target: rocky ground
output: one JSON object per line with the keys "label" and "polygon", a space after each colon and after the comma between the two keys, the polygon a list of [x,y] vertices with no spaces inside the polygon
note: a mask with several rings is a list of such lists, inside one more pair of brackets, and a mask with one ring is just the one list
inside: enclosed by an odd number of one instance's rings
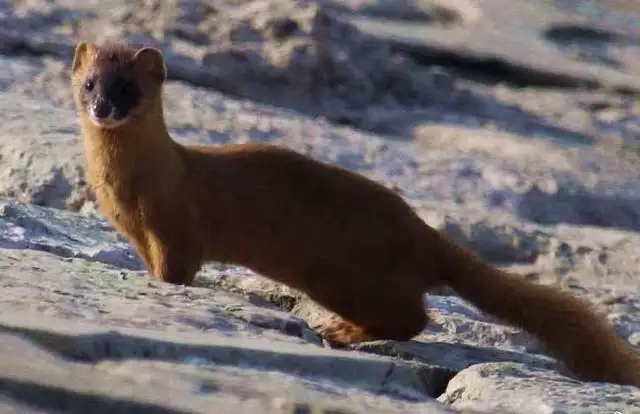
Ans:
{"label": "rocky ground", "polygon": [[82,151],[68,86],[68,68],[76,39],[126,38],[133,43],[162,47],[171,77],[165,89],[167,119],[176,140],[216,145],[250,141],[273,142],[358,171],[399,191],[432,225],[474,248],[486,259],[537,283],[554,284],[589,299],[640,352],[640,141],[640,10],[631,1],[421,0],[226,0],[222,1],[156,0],[129,2],[122,0],[0,0],[0,306],[0,391],[0,411],[10,413],[209,413],[213,412],[272,413],[640,413],[640,389],[575,381],[558,373],[556,363],[524,332],[495,322],[449,292],[431,298],[432,325],[410,342],[376,341],[341,350],[327,348],[312,328],[327,314],[302,294],[242,269],[211,264],[204,269],[195,287],[178,287],[149,279],[131,248],[100,216],[84,179]]}

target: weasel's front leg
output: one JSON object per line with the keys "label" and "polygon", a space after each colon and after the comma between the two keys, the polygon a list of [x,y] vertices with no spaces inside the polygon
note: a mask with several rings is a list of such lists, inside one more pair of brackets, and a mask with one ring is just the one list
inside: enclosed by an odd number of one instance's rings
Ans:
{"label": "weasel's front leg", "polygon": [[145,266],[150,273],[152,268],[152,263],[151,257],[149,254],[149,250],[146,244],[144,235],[140,237],[128,237],[128,241],[133,247],[138,256]]}
{"label": "weasel's front leg", "polygon": [[199,253],[201,248],[198,244],[194,242],[194,237],[188,239],[188,240],[161,238],[157,236],[148,236],[147,244],[148,248],[147,252],[150,259],[149,273],[153,276],[171,284],[192,285],[194,279],[202,264],[202,259]]}

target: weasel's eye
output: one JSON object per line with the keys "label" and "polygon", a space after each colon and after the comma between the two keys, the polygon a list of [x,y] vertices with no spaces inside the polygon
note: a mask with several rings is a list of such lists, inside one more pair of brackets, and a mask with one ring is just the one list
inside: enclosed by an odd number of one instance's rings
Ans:
{"label": "weasel's eye", "polygon": [[84,84],[84,86],[85,90],[90,91],[92,91],[94,87],[94,82],[91,80],[86,80]]}

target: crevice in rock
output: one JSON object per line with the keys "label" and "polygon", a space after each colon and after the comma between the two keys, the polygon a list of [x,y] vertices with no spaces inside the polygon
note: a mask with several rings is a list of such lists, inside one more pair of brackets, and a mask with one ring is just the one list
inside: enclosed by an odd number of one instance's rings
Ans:
{"label": "crevice in rock", "polygon": [[15,39],[15,40],[6,41],[3,38],[3,43],[1,48],[0,53],[7,56],[22,56],[37,57],[39,58],[47,56],[60,57],[53,54],[46,50],[41,49],[32,47],[28,42]]}
{"label": "crevice in rock", "polygon": [[264,296],[264,299],[277,308],[285,312],[291,313],[292,309],[293,310],[300,298],[293,295],[279,294],[274,293],[272,294],[268,294]]}
{"label": "crevice in rock", "polygon": [[[433,386],[427,382],[415,380],[419,378],[426,379],[439,377],[430,371],[443,369],[429,366],[416,361],[409,364],[402,360],[392,361],[394,375],[390,378],[388,368],[389,360],[363,358],[356,355],[352,358],[337,354],[318,353],[316,348],[311,348],[309,353],[296,351],[290,352],[276,345],[266,348],[247,346],[243,341],[223,340],[219,343],[194,343],[163,340],[145,336],[139,336],[113,331],[86,334],[80,333],[61,333],[37,328],[9,326],[0,324],[0,332],[16,334],[70,361],[89,363],[131,359],[141,359],[180,363],[231,366],[246,366],[258,370],[278,371],[286,374],[312,378],[319,378],[351,384],[369,391],[379,390],[385,394],[406,400],[414,399],[416,394],[432,397],[428,391]],[[364,375],[372,380],[379,376],[381,381],[371,381],[368,388],[361,380]],[[409,390],[414,397],[409,397],[403,390]],[[440,389],[442,384],[436,384],[434,389]],[[379,387],[386,381],[385,387]]]}
{"label": "crevice in rock", "polygon": [[[282,292],[269,290],[257,292],[249,292],[236,285],[234,279],[225,274],[219,274],[213,279],[197,278],[192,286],[197,287],[213,289],[221,289],[232,294],[247,295],[258,298],[267,304],[285,312],[290,313],[302,298],[302,294],[289,294]],[[263,304],[253,303],[260,306]]]}
{"label": "crevice in rock", "polygon": [[466,16],[470,14],[479,13],[475,10],[464,12],[455,7],[444,6],[439,4],[434,4],[401,0],[402,1],[388,2],[366,3],[358,5],[357,7],[350,7],[339,1],[327,1],[333,10],[341,13],[378,18],[392,18],[396,20],[412,22],[421,22],[433,25],[445,26],[464,25],[471,19]]}
{"label": "crevice in rock", "polygon": [[116,412],[120,414],[181,414],[181,411],[158,405],[114,398],[105,395],[82,393],[74,389],[68,389],[8,378],[3,378],[0,373],[0,390],[5,397],[21,402],[27,406],[47,410],[56,410],[56,412],[72,414],[107,414]]}
{"label": "crevice in rock", "polygon": [[518,352],[479,346],[475,346],[462,343],[453,344],[441,342],[431,342],[425,343],[418,341],[397,342],[393,341],[372,341],[349,346],[348,349],[394,358],[412,363],[419,363],[430,368],[424,372],[425,377],[423,381],[430,397],[437,398],[445,391],[449,382],[461,371],[475,364],[489,362],[517,362],[526,364],[537,368],[557,370],[561,367],[556,360],[541,354],[523,354]]}
{"label": "crevice in rock", "polygon": [[[458,374],[459,370],[452,370],[443,366],[426,364],[430,369],[421,372],[422,376],[421,380],[429,397],[436,398],[440,396],[445,391],[448,384],[454,376]],[[374,347],[369,348],[366,343],[361,348],[349,347],[345,348],[382,356],[391,357],[410,362],[416,362],[422,364],[426,363],[415,358],[415,355],[403,355],[400,353],[388,352],[381,352]],[[384,385],[392,375],[395,365],[392,365],[386,375],[382,385]]]}
{"label": "crevice in rock", "polygon": [[545,87],[575,89],[585,89],[594,90],[604,86],[596,79],[583,78],[535,69],[527,66],[517,64],[495,57],[483,57],[470,55],[465,55],[447,49],[424,45],[409,45],[394,41],[391,46],[398,52],[405,53],[418,63],[427,66],[435,65],[448,68],[457,76],[482,83],[491,85],[501,83],[521,88],[530,87]]}
{"label": "crevice in rock", "polygon": [[634,42],[638,39],[633,39],[629,36],[600,28],[568,23],[552,24],[548,29],[544,31],[544,35],[551,40],[558,43],[579,42],[604,42],[608,43],[613,42]]}
{"label": "crevice in rock", "polygon": [[434,381],[432,385],[433,387],[433,393],[432,397],[436,399],[440,398],[446,391],[447,387],[450,382],[460,371],[449,371],[441,377],[439,381]]}

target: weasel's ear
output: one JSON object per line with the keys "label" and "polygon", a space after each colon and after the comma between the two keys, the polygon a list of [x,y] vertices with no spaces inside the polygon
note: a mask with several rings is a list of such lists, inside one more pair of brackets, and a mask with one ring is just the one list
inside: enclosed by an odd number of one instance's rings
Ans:
{"label": "weasel's ear", "polygon": [[150,75],[155,82],[161,83],[164,81],[167,75],[165,62],[161,51],[152,47],[145,47],[138,50],[135,54],[133,59],[135,63],[134,65]]}
{"label": "weasel's ear", "polygon": [[89,42],[82,41],[76,45],[73,58],[72,65],[72,70],[74,73],[83,65],[87,58],[90,54],[92,46]]}

